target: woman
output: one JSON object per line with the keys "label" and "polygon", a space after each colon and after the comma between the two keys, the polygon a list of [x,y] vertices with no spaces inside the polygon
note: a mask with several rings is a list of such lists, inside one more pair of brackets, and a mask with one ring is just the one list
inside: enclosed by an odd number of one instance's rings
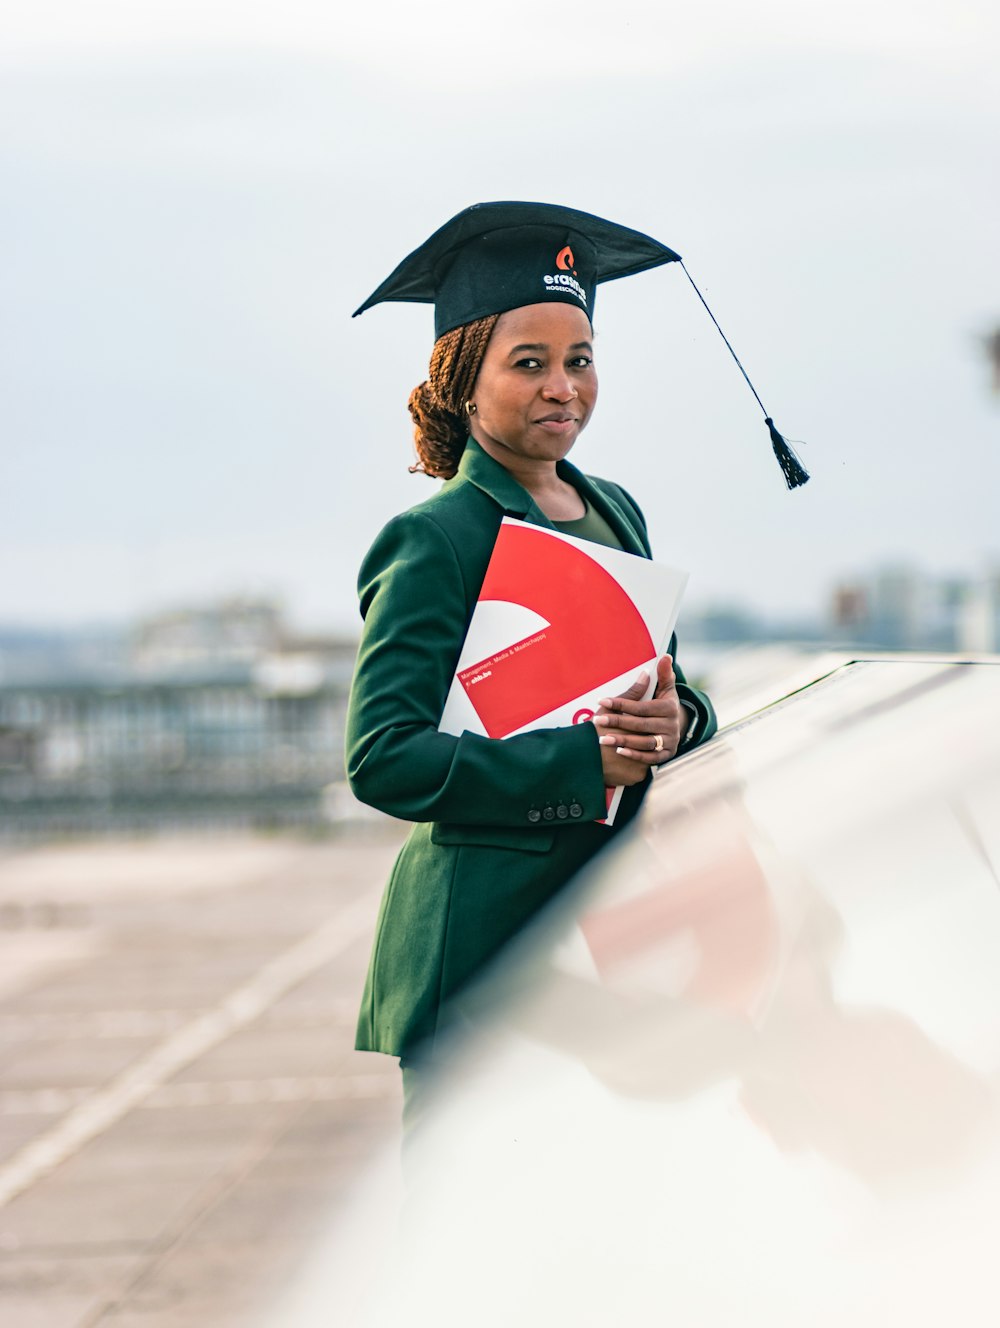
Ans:
{"label": "woman", "polygon": [[[364,628],[348,715],[347,766],[352,789],[362,801],[416,823],[397,861],[383,899],[358,1029],[357,1047],[409,1058],[439,1032],[445,1003],[546,901],[635,815],[653,768],[712,736],[716,722],[708,698],[688,686],[671,653],[659,660],[654,698],[642,701],[648,678],[603,703],[593,723],[537,731],[501,740],[439,733],[437,726],[501,520],[506,515],[651,557],[643,518],[632,498],[615,484],[583,475],[565,459],[591,417],[597,398],[591,314],[596,283],[671,260],[673,252],[645,236],[569,208],[514,203],[480,205],[454,218],[398,268],[363,307],[388,299],[435,300],[437,334],[428,379],[410,394],[420,472],[447,480],[433,496],[388,523],[366,556],[358,579]],[[600,824],[607,787],[627,786],[613,829]]]}

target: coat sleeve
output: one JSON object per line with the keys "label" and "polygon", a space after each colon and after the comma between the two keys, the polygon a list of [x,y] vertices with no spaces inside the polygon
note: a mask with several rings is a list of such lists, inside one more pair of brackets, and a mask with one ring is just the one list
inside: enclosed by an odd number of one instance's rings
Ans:
{"label": "coat sleeve", "polygon": [[710,699],[706,693],[688,684],[682,669],[676,658],[676,633],[670,642],[670,651],[674,659],[674,671],[677,682],[677,693],[680,700],[687,703],[697,714],[697,725],[693,739],[681,749],[681,753],[685,754],[714,736],[718,727],[716,715]]}
{"label": "coat sleeve", "polygon": [[604,815],[605,797],[598,735],[592,724],[538,730],[502,740],[466,733],[459,737],[440,733],[437,728],[465,636],[470,605],[479,589],[466,587],[461,562],[447,534],[432,518],[415,511],[395,518],[379,535],[361,566],[359,589],[364,626],[347,717],[346,770],[353,793],[363,802],[406,820],[552,829],[552,823],[531,815],[549,804],[579,805],[580,811],[562,826],[585,824]]}

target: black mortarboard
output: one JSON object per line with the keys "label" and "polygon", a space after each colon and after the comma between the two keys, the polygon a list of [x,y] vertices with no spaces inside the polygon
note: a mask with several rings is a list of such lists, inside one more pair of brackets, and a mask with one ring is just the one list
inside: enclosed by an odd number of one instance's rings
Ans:
{"label": "black mortarboard", "polygon": [[436,336],[482,317],[531,304],[554,301],[575,304],[592,316],[595,285],[680,259],[677,253],[647,235],[575,209],[549,204],[517,202],[477,203],[455,216],[398,265],[396,269],[356,311],[355,317],[377,303],[390,301],[434,303]]}
{"label": "black mortarboard", "polygon": [[[715,319],[676,252],[648,235],[578,210],[553,204],[508,201],[476,204],[457,214],[407,257],[354,313],[355,317],[380,302],[427,302],[435,306],[435,337],[477,319],[527,305],[552,302],[573,303],[592,318],[596,285],[675,261],[679,263],[715,323]],[[809,478],[772,422],[717,322],[718,329],[765,414],[773,446],[789,488],[802,484]]]}

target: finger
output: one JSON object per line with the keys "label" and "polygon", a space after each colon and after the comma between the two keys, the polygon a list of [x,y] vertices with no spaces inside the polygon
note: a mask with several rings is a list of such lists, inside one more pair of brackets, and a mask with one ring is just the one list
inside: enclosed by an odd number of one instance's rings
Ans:
{"label": "finger", "polygon": [[640,738],[631,734],[625,737],[607,734],[599,738],[600,746],[613,747],[618,754],[642,757],[647,763],[656,764],[672,758],[676,751],[677,745],[676,741],[667,735],[656,735],[662,741],[660,746],[656,746],[656,738]]}
{"label": "finger", "polygon": [[618,755],[631,759],[648,766],[656,766],[671,758],[666,751],[659,753],[644,751],[624,746],[620,746],[615,749]]}
{"label": "finger", "polygon": [[644,698],[650,679],[648,673],[643,669],[631,686],[619,696],[610,698],[603,698],[598,703],[599,707],[608,710],[615,711],[624,703],[634,703]]}
{"label": "finger", "polygon": [[671,686],[663,694],[647,699],[628,699],[622,696],[600,702],[597,713],[629,715],[641,718],[653,718],[660,717],[665,720],[679,713],[680,704],[675,687]]}
{"label": "finger", "polygon": [[679,731],[681,718],[679,705],[674,697],[673,703],[637,703],[630,705],[628,710],[620,713],[598,713],[592,721],[603,731],[616,730],[646,734],[667,733],[675,729]]}
{"label": "finger", "polygon": [[670,715],[677,699],[669,694],[661,698],[633,699],[622,696],[600,702],[597,713],[632,715],[645,718]]}
{"label": "finger", "polygon": [[657,661],[657,681],[654,693],[654,698],[658,698],[667,692],[676,689],[676,678],[673,668],[673,661],[670,655],[666,654]]}
{"label": "finger", "polygon": [[598,732],[604,735],[617,734],[622,742],[628,737],[642,738],[643,741],[650,740],[657,734],[663,734],[672,726],[665,722],[663,716],[639,717],[628,715],[597,715],[592,722],[598,727]]}

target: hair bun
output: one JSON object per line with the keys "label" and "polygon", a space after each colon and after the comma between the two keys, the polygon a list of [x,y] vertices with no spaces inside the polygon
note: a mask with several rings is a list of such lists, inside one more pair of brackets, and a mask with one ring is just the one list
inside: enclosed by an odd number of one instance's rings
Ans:
{"label": "hair bun", "polygon": [[488,342],[499,316],[492,315],[447,332],[435,342],[431,357],[428,379],[413,389],[408,400],[408,408],[414,423],[414,439],[419,462],[409,468],[412,473],[423,473],[433,477],[448,479],[455,475],[468,437],[467,423],[462,411],[463,404],[471,395]]}

